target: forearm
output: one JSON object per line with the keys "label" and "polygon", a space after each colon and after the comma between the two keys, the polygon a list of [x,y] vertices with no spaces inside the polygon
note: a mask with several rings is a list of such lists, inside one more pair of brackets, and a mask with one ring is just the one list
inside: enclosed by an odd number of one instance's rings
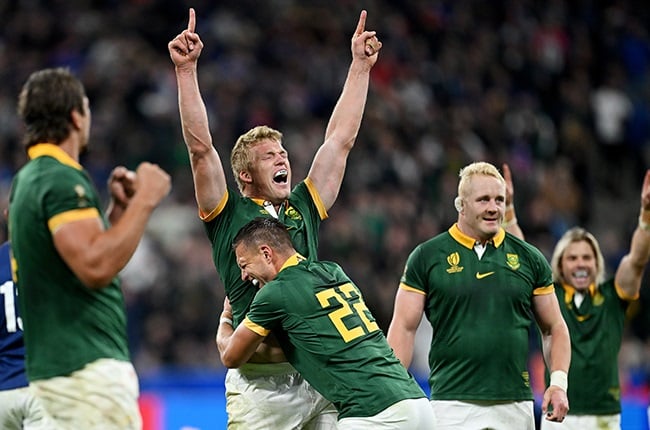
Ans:
{"label": "forearm", "polygon": [[523,232],[519,226],[514,207],[515,206],[509,203],[506,208],[503,221],[502,226],[506,231],[523,240],[525,240]]}
{"label": "forearm", "polygon": [[326,130],[325,137],[326,142],[332,138],[344,145],[351,147],[353,145],[359,130],[365,107],[369,87],[370,71],[364,63],[353,60],[348,71],[347,77],[341,94],[332,114]]}
{"label": "forearm", "polygon": [[387,338],[389,344],[392,348],[396,356],[400,361],[404,367],[408,369],[411,365],[414,351],[415,337],[416,331],[398,327],[392,323],[388,331]]}
{"label": "forearm", "polygon": [[542,341],[543,351],[547,366],[550,372],[561,371],[568,373],[571,357],[571,344],[568,329],[563,320],[554,324],[549,334],[542,334]]}
{"label": "forearm", "polygon": [[189,67],[187,68],[176,68],[176,73],[178,89],[178,99],[182,130],[183,136],[191,156],[196,153],[203,153],[210,149],[212,144],[206,107],[201,96],[198,81],[198,75],[196,67]]}
{"label": "forearm", "polygon": [[84,251],[77,256],[79,260],[74,264],[75,272],[85,285],[91,288],[104,288],[125,267],[132,257],[145,231],[147,223],[155,206],[134,198],[117,222],[108,229],[99,234],[87,244]]}
{"label": "forearm", "polygon": [[232,314],[228,312],[223,312],[220,317],[219,324],[215,340],[220,356],[220,358],[223,362],[223,355],[227,348],[231,337],[234,331],[233,326],[232,318]]}
{"label": "forearm", "polygon": [[639,218],[639,223],[632,236],[629,253],[623,257],[617,269],[615,277],[615,282],[618,288],[625,294],[627,299],[636,298],[640,289],[644,271],[647,264],[650,258],[650,211],[642,211]]}

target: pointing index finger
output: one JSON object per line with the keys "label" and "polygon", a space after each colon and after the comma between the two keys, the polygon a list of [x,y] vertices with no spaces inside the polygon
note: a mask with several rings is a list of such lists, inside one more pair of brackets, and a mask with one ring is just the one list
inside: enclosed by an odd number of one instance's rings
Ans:
{"label": "pointing index finger", "polygon": [[358,24],[356,29],[355,34],[358,35],[362,34],[365,28],[365,25],[367,14],[366,10],[362,10],[360,16]]}
{"label": "pointing index finger", "polygon": [[188,30],[189,31],[193,33],[195,30],[195,25],[196,21],[195,14],[195,10],[192,8],[190,8],[189,11]]}

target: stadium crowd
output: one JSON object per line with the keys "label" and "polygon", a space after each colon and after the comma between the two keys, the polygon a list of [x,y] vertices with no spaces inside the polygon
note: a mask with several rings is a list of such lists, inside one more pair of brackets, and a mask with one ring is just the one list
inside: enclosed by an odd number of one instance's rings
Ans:
{"label": "stadium crowd", "polygon": [[[167,42],[185,24],[190,5],[199,11],[198,29],[204,42],[200,78],[215,142],[222,154],[228,154],[238,135],[260,123],[282,130],[296,178],[304,178],[312,154],[319,144],[349,64],[346,39],[362,7],[369,11],[369,26],[381,32],[383,47],[372,80],[361,130],[350,159],[340,195],[321,231],[320,258],[337,261],[355,279],[384,331],[391,319],[394,297],[406,257],[414,245],[448,227],[457,215],[452,203],[460,168],[475,159],[510,165],[515,181],[518,220],[528,239],[549,257],[558,238],[571,226],[582,225],[599,237],[610,274],[625,251],[637,222],[641,179],[650,159],[650,9],[635,1],[532,1],[421,0],[349,2],[345,0],[301,2],[296,0],[240,1],[103,0],[0,2],[0,195],[5,209],[12,176],[25,161],[15,100],[25,78],[38,67],[67,66],[82,79],[92,102],[93,125],[91,150],[81,160],[98,184],[105,184],[115,163],[133,168],[142,160],[154,161],[172,174],[173,192],[152,217],[148,233],[123,274],[134,363],[140,374],[168,366],[221,367],[213,340],[224,295],[196,209],[190,169],[180,129],[174,71],[167,52]],[[622,387],[649,384],[650,376],[650,286],[644,285],[621,353]]]}

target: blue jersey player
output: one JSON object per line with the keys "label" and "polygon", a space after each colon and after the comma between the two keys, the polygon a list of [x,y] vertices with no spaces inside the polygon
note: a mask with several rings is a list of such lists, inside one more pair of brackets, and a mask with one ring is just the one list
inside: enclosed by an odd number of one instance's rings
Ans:
{"label": "blue jersey player", "polygon": [[10,251],[9,243],[5,242],[0,247],[0,428],[10,430],[17,429],[40,429],[53,428],[52,425],[37,399],[30,394],[25,370],[24,359],[25,352],[24,347],[22,325],[17,300],[17,290],[12,278]]}

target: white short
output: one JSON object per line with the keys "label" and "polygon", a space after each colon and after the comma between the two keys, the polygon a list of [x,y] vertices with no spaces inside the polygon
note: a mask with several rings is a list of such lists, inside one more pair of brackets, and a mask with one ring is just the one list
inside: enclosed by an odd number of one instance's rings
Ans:
{"label": "white short", "polygon": [[509,430],[535,430],[534,409],[533,401],[505,402],[476,402],[432,400],[431,405],[434,412],[436,430],[478,429]]}
{"label": "white short", "polygon": [[139,389],[137,376],[131,363],[112,359],[99,359],[74,372],[67,376],[34,381],[30,383],[30,388],[40,400],[43,406],[54,419],[61,430],[139,430],[143,427],[138,405]]}
{"label": "white short", "polygon": [[333,405],[319,393],[288,363],[256,364],[247,363],[239,368],[228,370],[225,377],[226,403],[229,430],[276,429],[333,430],[337,428],[337,412]]}
{"label": "white short", "polygon": [[541,430],[579,430],[588,429],[611,430],[621,430],[621,414],[614,414],[612,415],[567,415],[562,423],[552,422],[546,420],[543,415],[541,419]]}
{"label": "white short", "polygon": [[430,430],[434,428],[434,416],[430,405],[428,399],[423,397],[418,399],[408,399],[395,403],[372,417],[352,417],[339,420],[338,427],[339,430],[360,430],[364,429],[383,430]]}
{"label": "white short", "polygon": [[40,402],[36,397],[32,395],[28,387],[22,387],[14,389],[0,391],[0,429],[7,430],[51,430],[55,425],[42,406]]}

